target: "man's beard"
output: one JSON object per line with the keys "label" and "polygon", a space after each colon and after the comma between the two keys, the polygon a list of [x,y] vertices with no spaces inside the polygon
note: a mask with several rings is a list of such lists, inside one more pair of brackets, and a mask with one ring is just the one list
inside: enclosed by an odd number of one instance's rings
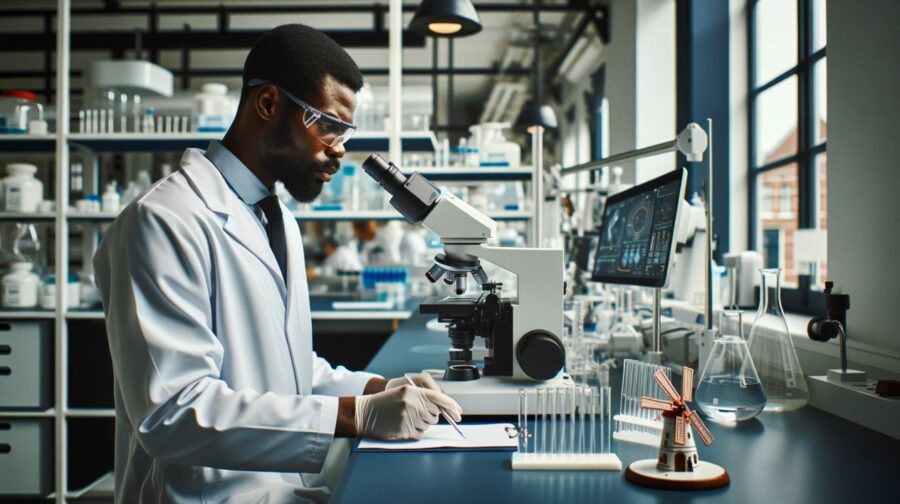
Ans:
{"label": "man's beard", "polygon": [[277,181],[281,181],[293,198],[302,203],[310,203],[322,192],[324,181],[318,177],[319,172],[327,171],[334,173],[341,167],[338,159],[330,158],[324,162],[302,158],[297,155],[297,148],[288,124],[279,124],[274,133],[274,137],[266,151],[264,162],[266,167]]}

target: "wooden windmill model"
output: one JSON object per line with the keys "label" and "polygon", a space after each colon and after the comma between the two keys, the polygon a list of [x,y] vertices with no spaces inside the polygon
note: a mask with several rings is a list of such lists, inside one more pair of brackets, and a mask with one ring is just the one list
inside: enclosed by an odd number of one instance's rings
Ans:
{"label": "wooden windmill model", "polygon": [[625,475],[632,482],[646,486],[679,489],[699,489],[720,487],[729,484],[729,477],[724,468],[706,461],[700,462],[692,432],[692,427],[706,446],[713,443],[715,439],[697,413],[688,407],[687,402],[692,401],[694,369],[683,366],[681,395],[661,369],[652,376],[671,400],[663,400],[644,396],[641,400],[641,407],[662,411],[663,427],[658,458],[635,461],[627,469]]}

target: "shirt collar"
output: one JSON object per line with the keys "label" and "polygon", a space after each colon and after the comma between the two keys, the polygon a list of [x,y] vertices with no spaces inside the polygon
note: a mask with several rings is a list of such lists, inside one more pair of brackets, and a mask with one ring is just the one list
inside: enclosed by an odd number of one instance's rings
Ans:
{"label": "shirt collar", "polygon": [[206,151],[205,155],[220,172],[230,187],[245,204],[252,206],[273,193],[269,190],[249,168],[219,141],[211,141]]}

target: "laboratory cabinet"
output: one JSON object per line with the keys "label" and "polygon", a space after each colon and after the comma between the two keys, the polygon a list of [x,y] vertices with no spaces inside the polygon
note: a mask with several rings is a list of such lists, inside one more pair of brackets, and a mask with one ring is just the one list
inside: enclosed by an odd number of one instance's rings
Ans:
{"label": "laboratory cabinet", "polygon": [[51,492],[53,485],[52,470],[53,466],[52,449],[52,421],[48,419],[0,418],[0,497],[23,496],[44,496]]}
{"label": "laboratory cabinet", "polygon": [[0,317],[0,415],[3,409],[44,410],[52,406],[51,386],[52,378],[51,368],[52,336],[52,328],[49,321],[20,320],[5,320]]}

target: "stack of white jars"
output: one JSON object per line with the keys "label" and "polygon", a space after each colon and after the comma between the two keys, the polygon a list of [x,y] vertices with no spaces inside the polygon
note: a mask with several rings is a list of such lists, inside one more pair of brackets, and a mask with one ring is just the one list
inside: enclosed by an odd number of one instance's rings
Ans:
{"label": "stack of white jars", "polygon": [[5,210],[11,212],[35,213],[39,211],[43,198],[43,183],[35,177],[38,168],[34,165],[23,163],[13,163],[6,166],[8,174],[2,181],[2,191],[5,202]]}

